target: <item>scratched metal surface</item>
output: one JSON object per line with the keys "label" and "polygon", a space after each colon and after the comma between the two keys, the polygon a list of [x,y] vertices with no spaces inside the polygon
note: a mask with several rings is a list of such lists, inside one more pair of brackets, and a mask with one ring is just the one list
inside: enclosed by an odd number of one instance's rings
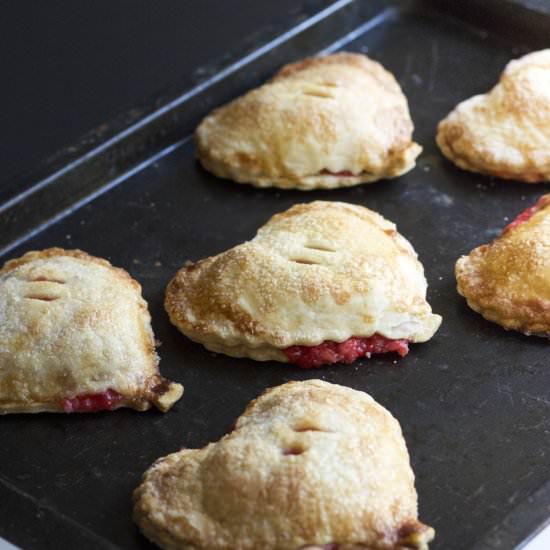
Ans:
{"label": "scratched metal surface", "polygon": [[[475,28],[440,12],[425,11],[416,4],[398,2],[370,25],[355,11],[357,33],[332,47],[367,53],[394,72],[407,95],[416,129],[414,138],[425,147],[415,170],[398,180],[327,192],[304,193],[254,189],[219,180],[198,168],[190,141],[185,141],[110,190],[13,249],[3,259],[48,246],[79,247],[124,267],[141,282],[151,309],[155,333],[161,341],[162,373],[185,384],[185,398],[169,413],[120,411],[94,415],[16,415],[0,419],[2,442],[0,449],[0,534],[27,549],[77,545],[81,548],[150,548],[131,522],[131,493],[146,468],[160,456],[184,446],[199,447],[222,436],[249,401],[267,387],[293,380],[317,377],[369,392],[400,420],[417,477],[421,519],[437,528],[434,549],[511,548],[546,518],[550,490],[540,489],[548,479],[550,380],[547,341],[506,332],[469,310],[456,292],[452,266],[459,255],[496,236],[508,220],[549,189],[548,185],[530,186],[490,179],[458,170],[442,158],[434,143],[436,123],[459,101],[491,87],[507,60],[528,51],[530,43],[518,43],[499,29]],[[272,363],[263,364],[211,354],[182,336],[170,324],[162,308],[164,286],[184,261],[217,253],[250,237],[271,215],[299,202],[317,199],[346,201],[371,207],[397,223],[399,230],[412,241],[425,267],[433,309],[444,316],[443,326],[431,342],[413,347],[410,354],[396,364],[390,356],[309,371]],[[296,47],[277,61],[281,63],[329,45],[309,40],[307,33],[293,38]],[[515,530],[508,526],[519,506],[523,514]],[[257,69],[249,86],[269,76]],[[528,505],[529,501],[537,504],[532,514]]]}

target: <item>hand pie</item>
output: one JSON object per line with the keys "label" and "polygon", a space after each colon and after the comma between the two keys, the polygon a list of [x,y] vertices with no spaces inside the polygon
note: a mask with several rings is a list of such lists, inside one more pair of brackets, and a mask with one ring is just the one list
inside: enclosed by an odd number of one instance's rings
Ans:
{"label": "hand pie", "polygon": [[506,228],[501,236],[488,245],[483,245],[475,249],[467,256],[460,257],[456,265],[456,274],[459,293],[465,297],[470,307],[481,314],[487,319],[495,322],[507,329],[513,329],[524,333],[550,337],[550,193],[540,199],[536,205],[528,209]]}
{"label": "hand pie", "polygon": [[145,411],[153,404],[162,411],[168,410],[181,395],[184,388],[161,377],[158,370],[158,358],[146,303],[141,296],[141,286],[123,270],[112,267],[110,263],[77,250],[71,251],[54,248],[43,251],[26,253],[22,258],[8,261],[0,271],[0,413],[43,412],[89,412],[127,407]]}
{"label": "hand pie", "polygon": [[410,243],[396,231],[395,225],[378,214],[363,207],[344,203],[318,201],[313,203],[296,205],[285,212],[274,216],[258,232],[254,239],[220,254],[183,267],[168,285],[165,306],[172,322],[186,335],[212,351],[239,357],[295,363],[304,368],[336,362],[352,363],[358,357],[391,351],[406,355],[409,342],[423,342],[430,339],[440,325],[441,317],[433,314],[425,298],[427,286],[422,267]]}
{"label": "hand pie", "polygon": [[507,65],[497,85],[488,94],[478,95],[461,103],[438,125],[437,142],[443,154],[461,168],[502,178],[519,180],[529,183],[550,180],[550,48],[527,55]]}
{"label": "hand pie", "polygon": [[221,177],[262,187],[294,188],[304,190],[350,186],[398,176],[412,169],[422,148],[412,141],[413,124],[410,118],[407,101],[394,77],[378,63],[361,54],[341,53],[322,57],[312,58],[286,65],[267,83],[211,113],[200,123],[195,136],[198,157],[204,168]]}
{"label": "hand pie", "polygon": [[427,549],[427,543],[434,537],[434,530],[417,520],[417,496],[407,450],[398,421],[368,394],[319,380],[303,382],[292,382],[270,389],[251,403],[237,421],[233,432],[201,449],[185,449],[157,460],[145,474],[141,484],[134,493],[134,519],[148,538],[163,548],[198,550],[296,550],[318,545],[325,549],[352,550]]}

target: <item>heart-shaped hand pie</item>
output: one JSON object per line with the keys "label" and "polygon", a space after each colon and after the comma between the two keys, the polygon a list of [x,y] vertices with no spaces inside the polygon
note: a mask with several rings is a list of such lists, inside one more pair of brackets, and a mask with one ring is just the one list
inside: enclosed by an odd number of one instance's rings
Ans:
{"label": "heart-shaped hand pie", "polygon": [[312,545],[341,550],[426,548],[435,531],[417,520],[417,496],[407,450],[398,421],[385,409],[365,393],[319,380],[303,382],[292,382],[270,389],[249,405],[231,433],[199,450],[184,449],[160,459],[145,473],[142,483],[134,493],[134,518],[146,536],[163,548],[198,550],[296,550]]}
{"label": "heart-shaped hand pie", "polygon": [[195,134],[198,158],[204,167],[218,176],[261,187],[297,188],[303,190],[349,186],[398,176],[413,168],[422,148],[412,141],[413,126],[408,109],[407,101],[394,77],[378,63],[361,54],[341,53],[324,57],[312,58],[284,66],[269,82],[211,113],[201,123]]}
{"label": "heart-shaped hand pie", "polygon": [[550,48],[527,55],[507,65],[498,83],[489,93],[475,96],[461,103],[438,125],[437,142],[443,154],[461,168],[503,178],[519,180],[529,183],[550,180]]}
{"label": "heart-shaped hand pie", "polygon": [[468,256],[461,257],[456,264],[456,274],[459,293],[465,297],[469,306],[489,320],[496,322],[504,327],[526,333],[550,337],[550,193],[540,199],[537,204],[524,212],[504,230],[503,234],[491,243],[474,249]]}
{"label": "heart-shaped hand pie", "polygon": [[390,351],[406,355],[408,342],[422,342],[431,338],[440,325],[441,317],[433,314],[426,300],[426,282],[422,267],[410,243],[396,231],[395,225],[378,214],[363,207],[344,203],[318,201],[294,206],[286,212],[276,215],[260,229],[254,239],[216,256],[183,267],[168,285],[165,306],[172,322],[188,337],[203,344],[207,349],[233,356],[295,363],[305,367],[337,362],[351,362],[361,356]]}
{"label": "heart-shaped hand pie", "polygon": [[183,387],[160,377],[150,316],[139,285],[125,270],[112,267],[110,263],[82,252],[53,248],[44,251],[27,253],[21,258],[7,262],[0,271],[0,413],[39,412],[90,412],[127,407],[145,411],[153,404],[162,411],[168,410],[182,395]]}

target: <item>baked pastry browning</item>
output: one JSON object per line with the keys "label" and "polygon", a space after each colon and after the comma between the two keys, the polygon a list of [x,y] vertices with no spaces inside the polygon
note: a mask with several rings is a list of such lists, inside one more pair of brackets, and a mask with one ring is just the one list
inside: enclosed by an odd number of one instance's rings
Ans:
{"label": "baked pastry browning", "polygon": [[542,197],[535,206],[528,209],[506,228],[501,236],[488,245],[483,245],[475,249],[467,256],[460,257],[456,265],[456,274],[459,293],[465,297],[469,306],[489,320],[497,323],[508,329],[512,329],[528,334],[534,334],[550,337],[550,193]]}
{"label": "baked pastry browning", "polygon": [[183,387],[160,377],[150,316],[139,285],[125,270],[113,267],[105,260],[93,257],[81,251],[52,248],[37,252],[30,252],[18,259],[8,261],[0,271],[0,413],[39,412],[89,412],[127,407],[145,411],[152,405],[163,411],[168,410],[182,395]]}
{"label": "baked pastry browning", "polygon": [[200,123],[195,136],[198,157],[204,168],[221,177],[261,187],[295,188],[304,190],[350,186],[398,176],[412,169],[422,148],[412,141],[413,124],[410,118],[407,101],[394,77],[378,63],[361,54],[341,53],[322,57],[312,58],[286,65],[267,83],[211,113]]}
{"label": "baked pastry browning", "polygon": [[319,380],[303,382],[292,382],[270,389],[251,403],[237,421],[235,429],[219,441],[198,450],[184,449],[160,459],[145,473],[141,484],[134,493],[134,518],[145,536],[163,548],[189,550],[294,550],[317,547],[334,550],[371,550],[426,549],[435,531],[417,520],[417,497],[406,445],[398,422],[390,413],[365,393]]}
{"label": "baked pastry browning", "polygon": [[461,168],[490,175],[532,183],[550,180],[550,49],[529,54],[507,65],[498,83],[489,93],[475,96],[461,103],[438,125],[437,142],[443,154]]}
{"label": "baked pastry browning", "polygon": [[406,354],[408,342],[423,342],[430,339],[440,325],[441,317],[433,314],[426,300],[426,282],[422,267],[410,243],[396,231],[395,225],[376,213],[363,207],[344,203],[316,201],[312,203],[296,205],[285,212],[273,216],[258,232],[254,239],[220,254],[183,267],[168,285],[165,306],[172,322],[186,335],[212,351],[239,357],[295,363],[305,367],[336,362],[350,362],[359,357],[379,352],[396,351],[402,355]]}

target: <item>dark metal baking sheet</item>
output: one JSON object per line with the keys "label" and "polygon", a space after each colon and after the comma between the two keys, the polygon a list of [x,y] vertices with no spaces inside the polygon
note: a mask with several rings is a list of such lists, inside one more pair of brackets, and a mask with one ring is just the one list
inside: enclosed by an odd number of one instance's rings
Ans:
{"label": "dark metal baking sheet", "polygon": [[[102,146],[96,133],[89,142],[59,156],[52,166],[61,170],[48,178],[26,177],[23,196],[13,187],[4,193],[0,210],[0,246],[4,259],[47,246],[78,247],[124,267],[141,282],[152,313],[155,333],[161,341],[161,372],[186,386],[185,398],[169,413],[121,411],[92,415],[17,415],[0,418],[0,535],[26,548],[150,548],[131,522],[131,493],[151,461],[182,446],[197,447],[221,437],[249,401],[267,387],[290,380],[318,377],[369,392],[401,421],[416,473],[421,519],[437,528],[434,549],[512,549],[547,521],[550,502],[548,455],[550,436],[550,375],[547,340],[506,332],[469,310],[456,292],[452,266],[459,255],[496,236],[508,220],[550,188],[546,185],[530,186],[491,179],[458,170],[442,158],[433,141],[437,122],[459,101],[492,86],[507,61],[543,44],[550,29],[550,18],[532,2],[484,2],[482,11],[476,2],[340,1],[313,19],[299,22],[294,30],[223,68],[218,63],[204,69],[208,78],[179,98],[168,98],[139,112],[147,117],[117,135],[123,120],[108,128],[109,140]],[[183,337],[170,324],[162,308],[164,286],[183,262],[214,254],[249,238],[271,215],[295,203],[316,199],[346,201],[371,207],[397,223],[399,230],[412,241],[425,267],[433,309],[444,316],[443,326],[431,342],[413,347],[410,355],[395,364],[391,356],[308,372],[276,363],[263,364],[212,354]],[[368,53],[394,72],[407,95],[416,129],[415,139],[425,147],[415,170],[396,180],[334,191],[302,192],[256,189],[217,179],[201,169],[194,160],[190,133],[205,112],[263,80],[282,64],[313,53],[341,48]]]}

